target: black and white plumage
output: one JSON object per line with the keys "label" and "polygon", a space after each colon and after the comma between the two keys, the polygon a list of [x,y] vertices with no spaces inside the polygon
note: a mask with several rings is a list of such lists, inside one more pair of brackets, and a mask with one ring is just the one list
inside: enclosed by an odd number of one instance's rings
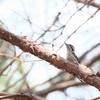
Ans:
{"label": "black and white plumage", "polygon": [[[66,60],[70,61],[70,62],[75,64],[78,65],[80,64],[80,62],[78,58],[75,53],[75,49],[73,45],[69,44],[67,44],[65,43],[67,49],[67,53],[66,57],[67,55]],[[74,76],[75,75],[69,74],[68,73],[68,77],[73,78]],[[83,82],[80,78],[79,80],[82,82]]]}
{"label": "black and white plumage", "polygon": [[73,45],[69,44],[67,44],[65,43],[67,50],[67,55],[66,59],[72,63],[79,65],[80,63],[79,59],[78,58],[75,53],[75,49]]}

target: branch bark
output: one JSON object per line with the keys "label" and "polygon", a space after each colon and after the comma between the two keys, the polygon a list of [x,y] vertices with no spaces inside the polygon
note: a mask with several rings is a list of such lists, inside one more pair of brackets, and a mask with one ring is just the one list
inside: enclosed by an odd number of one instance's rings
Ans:
{"label": "branch bark", "polygon": [[9,98],[15,100],[47,100],[45,99],[40,97],[32,93],[12,93],[12,94],[4,92],[1,92],[0,95],[0,100],[4,99],[8,99]]}
{"label": "branch bark", "polygon": [[89,84],[99,89],[100,91],[100,78],[98,76],[94,75],[88,75],[90,74],[86,73],[86,69],[85,71],[80,70],[80,67],[71,63],[67,61],[63,58],[56,54],[50,51],[39,44],[35,42],[31,41],[25,38],[27,37],[23,36],[19,36],[15,35],[12,33],[5,30],[1,28],[0,29],[0,38],[5,40],[9,42],[14,45],[18,46],[19,48],[25,52],[28,52],[46,61],[60,69],[64,70],[70,73],[75,75],[76,77],[81,78],[84,82],[85,80],[85,83]]}

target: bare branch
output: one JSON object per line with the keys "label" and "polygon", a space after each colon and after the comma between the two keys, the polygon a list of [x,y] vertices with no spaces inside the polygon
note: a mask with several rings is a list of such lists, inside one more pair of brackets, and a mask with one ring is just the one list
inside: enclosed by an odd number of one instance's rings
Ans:
{"label": "bare branch", "polygon": [[74,1],[80,2],[84,4],[85,4],[89,1],[91,1],[87,4],[95,7],[96,7],[100,9],[100,3],[97,2],[93,0],[76,0]]}
{"label": "bare branch", "polygon": [[100,90],[100,78],[98,76],[94,75],[90,75],[90,74],[86,72],[86,70],[84,71],[80,68],[81,66],[80,67],[71,63],[67,61],[63,58],[56,54],[50,51],[39,44],[35,42],[33,42],[25,38],[26,37],[19,36],[12,34],[12,33],[0,28],[0,38],[1,38],[9,42],[14,45],[18,46],[21,49],[26,52],[28,52],[46,61],[55,66],[57,66],[57,68],[64,70],[70,73],[75,75],[75,76],[79,78],[80,77],[84,82],[85,80],[85,83],[92,85]]}
{"label": "bare branch", "polygon": [[36,94],[24,93],[15,93],[11,94],[3,92],[1,93],[0,94],[0,100],[2,99],[13,98],[16,100],[47,100],[45,99],[40,97],[35,95]]}

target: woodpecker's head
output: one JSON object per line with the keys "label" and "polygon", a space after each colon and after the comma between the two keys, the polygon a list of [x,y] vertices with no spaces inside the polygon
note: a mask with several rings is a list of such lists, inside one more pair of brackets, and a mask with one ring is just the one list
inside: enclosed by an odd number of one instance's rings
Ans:
{"label": "woodpecker's head", "polygon": [[66,47],[68,52],[74,52],[75,50],[74,46],[70,44],[65,43]]}

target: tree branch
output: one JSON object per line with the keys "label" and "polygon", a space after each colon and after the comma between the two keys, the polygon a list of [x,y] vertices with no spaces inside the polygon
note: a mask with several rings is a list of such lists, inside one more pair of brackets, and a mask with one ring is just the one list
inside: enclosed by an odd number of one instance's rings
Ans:
{"label": "tree branch", "polygon": [[86,64],[86,66],[90,66],[96,61],[99,59],[100,59],[100,53],[99,53],[96,55],[84,64]]}
{"label": "tree branch", "polygon": [[74,0],[76,1],[84,4],[91,5],[92,6],[100,9],[100,3],[97,2],[93,0]]}
{"label": "tree branch", "polygon": [[50,51],[39,44],[35,42],[29,41],[31,40],[26,39],[26,37],[22,36],[18,36],[13,34],[13,33],[7,31],[1,28],[0,29],[0,38],[5,40],[11,43],[12,44],[17,46],[22,50],[26,52],[28,52],[46,61],[55,66],[57,66],[57,68],[64,70],[70,73],[75,75],[75,76],[79,78],[80,77],[84,82],[85,80],[85,83],[92,85],[100,90],[100,79],[99,77],[95,75],[91,75],[88,73],[87,72],[85,67],[85,71],[79,68],[82,66],[78,66],[71,63],[67,61],[63,58],[56,54]]}

